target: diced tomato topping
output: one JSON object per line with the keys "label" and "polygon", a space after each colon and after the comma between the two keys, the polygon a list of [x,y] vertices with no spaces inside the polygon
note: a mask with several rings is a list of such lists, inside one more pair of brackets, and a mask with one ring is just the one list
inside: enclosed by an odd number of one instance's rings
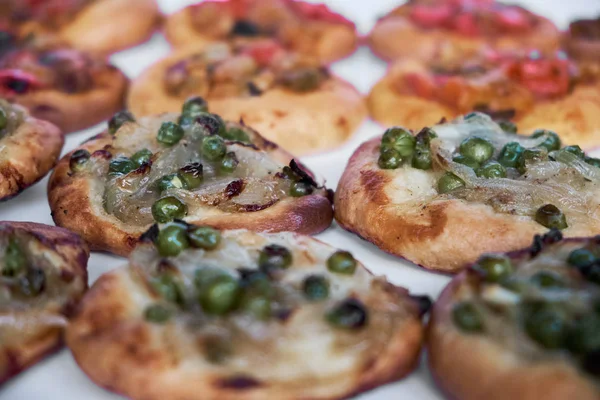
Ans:
{"label": "diced tomato topping", "polygon": [[434,28],[442,26],[450,22],[454,15],[456,8],[449,4],[435,5],[437,6],[417,5],[411,8],[410,15],[411,19],[418,24],[426,28]]}
{"label": "diced tomato topping", "polygon": [[353,23],[341,15],[332,11],[324,4],[314,4],[298,1],[291,0],[290,3],[304,18],[315,20],[332,23],[336,23],[355,26]]}
{"label": "diced tomato topping", "polygon": [[529,30],[532,26],[532,22],[531,20],[524,10],[516,7],[507,7],[495,13],[495,22],[501,30],[509,32],[521,32]]}
{"label": "diced tomato topping", "polygon": [[8,69],[6,70],[0,70],[0,95],[7,96],[7,97],[26,93],[34,89],[39,89],[44,85],[32,74],[16,69]]}
{"label": "diced tomato topping", "polygon": [[277,54],[283,51],[283,48],[277,43],[273,41],[268,40],[255,43],[246,48],[243,53],[251,56],[260,66],[264,66],[269,65],[275,56]]}
{"label": "diced tomato topping", "polygon": [[526,87],[539,97],[545,98],[561,96],[568,93],[570,85],[570,65],[569,61],[564,59],[553,58],[551,59],[527,59],[526,61],[516,62],[508,65],[508,76],[517,81]]}
{"label": "diced tomato topping", "polygon": [[461,13],[454,18],[451,25],[454,30],[463,35],[468,36],[478,36],[481,32],[477,18],[476,14],[470,13]]}
{"label": "diced tomato topping", "polygon": [[417,73],[408,73],[404,75],[404,84],[409,88],[411,92],[420,97],[426,98],[430,98],[434,97],[437,87],[437,82],[436,82],[428,76],[423,74]]}

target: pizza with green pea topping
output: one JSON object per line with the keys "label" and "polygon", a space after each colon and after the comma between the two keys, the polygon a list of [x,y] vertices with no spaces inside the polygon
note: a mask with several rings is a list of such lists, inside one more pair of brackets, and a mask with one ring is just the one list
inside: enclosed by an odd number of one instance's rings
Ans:
{"label": "pizza with green pea topping", "polygon": [[132,114],[139,116],[178,111],[182,102],[189,96],[202,96],[210,102],[211,111],[231,120],[241,120],[258,130],[261,134],[299,156],[307,153],[332,149],[344,143],[366,118],[367,110],[363,97],[351,84],[331,74],[328,68],[316,59],[287,51],[276,41],[264,39],[248,43],[216,43],[202,47],[189,47],[178,51],[152,66],[133,82],[127,102]]}
{"label": "pizza with green pea topping", "polygon": [[64,143],[64,138],[60,130],[49,122],[39,120],[30,116],[27,110],[18,105],[12,104],[0,97],[0,201],[12,198],[45,176],[55,164],[60,156],[60,152]]}
{"label": "pizza with green pea topping", "polygon": [[348,252],[336,249],[310,237],[288,232],[269,234],[240,230],[226,231],[174,221],[163,225],[155,225],[143,235],[142,242],[131,255],[127,266],[101,276],[91,288],[68,329],[67,343],[80,367],[97,384],[134,399],[196,398],[200,392],[203,399],[340,399],[401,378],[416,366],[423,336],[421,318],[431,303],[427,297],[409,295],[408,291],[374,276]]}
{"label": "pizza with green pea topping", "polygon": [[85,243],[76,235],[64,229],[40,224],[1,221],[0,229],[0,384],[32,365],[61,346],[63,331],[68,322],[69,316],[87,288],[87,276],[86,267],[89,254]]}
{"label": "pizza with green pea topping", "polygon": [[600,233],[600,160],[588,156],[577,146],[562,147],[559,136],[555,132],[541,129],[528,136],[518,135],[514,123],[496,122],[483,113],[472,113],[451,121],[423,129],[415,135],[400,127],[388,129],[383,136],[364,143],[353,155],[340,181],[335,197],[336,220],[345,228],[374,243],[383,250],[402,257],[429,269],[448,272],[459,272],[466,263],[474,261],[481,253],[491,251],[509,251],[521,248],[536,234],[551,228],[561,229],[566,236],[590,236]]}
{"label": "pizza with green pea topping", "polygon": [[560,231],[552,230],[544,236],[536,235],[533,245],[527,249],[505,254],[486,254],[450,282],[434,306],[427,340],[430,367],[437,382],[448,395],[457,400],[482,399],[561,399],[596,400],[600,395],[598,381],[600,375],[600,237],[563,239]]}
{"label": "pizza with green pea topping", "polygon": [[332,220],[332,193],[316,183],[311,174],[290,155],[243,124],[223,121],[218,115],[207,112],[207,104],[202,98],[194,97],[185,102],[181,114],[164,114],[137,120],[128,112],[119,113],[110,121],[108,131],[92,139],[64,157],[54,171],[49,184],[49,199],[55,223],[81,234],[93,249],[125,254],[132,250],[140,234],[155,222],[164,223],[175,219],[227,228],[244,228],[261,231],[292,231],[304,233],[317,233],[327,228]]}

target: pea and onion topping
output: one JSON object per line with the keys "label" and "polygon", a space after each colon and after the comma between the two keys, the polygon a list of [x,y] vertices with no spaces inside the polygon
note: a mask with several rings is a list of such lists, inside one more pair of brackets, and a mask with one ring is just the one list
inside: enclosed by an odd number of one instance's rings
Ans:
{"label": "pea and onion topping", "polygon": [[330,310],[326,315],[326,319],[333,327],[350,330],[356,330],[365,326],[368,321],[368,314],[365,306],[359,299],[350,298],[343,301]]}
{"label": "pea and onion topping", "polygon": [[558,230],[566,229],[568,226],[566,218],[562,211],[555,206],[556,205],[548,204],[543,206],[538,209],[535,215],[535,221],[544,226],[551,229],[560,229]]}
{"label": "pea and onion topping", "polygon": [[130,159],[124,156],[119,156],[119,157],[112,159],[109,164],[109,175],[125,175],[132,171],[134,171],[137,167],[135,163]]}
{"label": "pea and onion topping", "polygon": [[276,244],[272,244],[264,247],[260,253],[258,261],[259,268],[267,273],[288,268],[292,265],[293,259],[292,253],[285,247]]}
{"label": "pea and onion topping", "polygon": [[334,273],[338,274],[349,275],[353,275],[356,269],[357,263],[352,254],[346,251],[337,251],[329,257],[327,261],[327,266],[328,270]]}
{"label": "pea and onion topping", "polygon": [[425,170],[431,169],[432,165],[430,145],[430,140],[437,135],[431,130],[424,129],[415,138],[410,131],[399,127],[388,128],[382,137],[378,162],[379,167],[383,169],[396,169],[402,166],[403,164],[408,163],[414,168]]}
{"label": "pea and onion topping", "polygon": [[493,283],[497,283],[510,276],[513,271],[513,266],[509,257],[499,254],[487,254],[480,257],[477,262],[471,268],[481,274],[486,282]]}
{"label": "pea and onion topping", "polygon": [[174,196],[167,196],[160,199],[153,204],[151,210],[154,220],[160,223],[165,223],[171,221],[175,219],[181,219],[185,217],[187,213],[187,205],[181,200]]}
{"label": "pea and onion topping", "polygon": [[175,123],[171,122],[164,122],[161,126],[158,132],[157,137],[157,141],[162,144],[168,146],[172,146],[179,142],[183,137],[185,133],[183,128],[179,125]]}
{"label": "pea and onion topping", "polygon": [[310,275],[304,280],[303,285],[303,291],[306,298],[311,301],[320,301],[328,298],[329,294],[329,290],[330,284],[326,277],[319,275]]}
{"label": "pea and onion topping", "polygon": [[151,151],[147,149],[142,149],[133,154],[130,159],[137,167],[141,167],[142,165],[147,164],[150,162],[153,155]]}
{"label": "pea and onion topping", "polygon": [[455,305],[452,310],[452,318],[455,324],[463,331],[471,333],[482,332],[484,329],[484,324],[483,319],[478,309],[471,302],[462,302]]}
{"label": "pea and onion topping", "polygon": [[122,111],[118,112],[109,120],[108,125],[108,131],[111,135],[115,135],[118,130],[127,122],[135,122],[135,118],[127,109]]}
{"label": "pea and onion topping", "polygon": [[2,277],[8,282],[11,292],[29,298],[35,297],[43,292],[46,286],[46,274],[43,269],[36,266],[35,260],[31,260],[27,254],[25,248],[25,243],[12,234],[8,239],[8,242],[4,250],[3,257],[0,258],[1,272]]}
{"label": "pea and onion topping", "polygon": [[91,156],[89,152],[85,149],[81,149],[73,152],[71,155],[69,162],[70,169],[73,173],[82,170],[83,166],[87,163]]}

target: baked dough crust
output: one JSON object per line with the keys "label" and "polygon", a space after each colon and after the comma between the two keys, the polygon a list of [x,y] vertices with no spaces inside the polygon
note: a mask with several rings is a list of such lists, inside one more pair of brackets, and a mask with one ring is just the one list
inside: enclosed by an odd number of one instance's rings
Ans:
{"label": "baked dough crust", "polygon": [[27,112],[23,109],[22,111],[26,116],[22,124],[11,134],[0,140],[0,200],[6,200],[16,195],[45,176],[56,163],[64,143],[64,138],[60,130],[51,123],[28,116]]}
{"label": "baked dough crust", "polygon": [[[59,161],[50,178],[48,189],[48,197],[53,218],[56,224],[79,233],[89,244],[92,250],[106,251],[120,255],[128,255],[138,242],[139,236],[147,230],[148,226],[135,227],[124,223],[106,212],[102,205],[102,197],[92,190],[92,180],[80,174],[71,174],[69,163],[71,152]],[[288,197],[265,209],[256,212],[236,213],[220,212],[210,216],[199,216],[189,215],[185,219],[188,223],[210,225],[220,229],[246,229],[271,232],[290,231],[308,234],[315,234],[329,227],[333,218],[333,214],[331,200],[325,195],[314,194],[297,198]],[[87,149],[91,154],[95,151],[103,149],[112,143],[113,137],[107,131],[87,141],[77,149]],[[292,160],[293,156],[269,142],[265,148],[270,157],[286,165]]]}
{"label": "baked dough crust", "polygon": [[[330,23],[321,28],[322,31],[316,44],[313,40],[306,42],[306,47],[291,49],[317,58],[324,63],[328,64],[346,57],[354,53],[358,46],[359,42],[358,35],[355,28],[341,23]],[[226,40],[226,37],[220,37],[216,38],[200,33],[193,25],[191,8],[187,7],[167,17],[164,26],[164,32],[167,39],[174,47],[179,48],[193,46],[199,47],[220,40]],[[301,28],[297,35],[305,35]],[[318,23],[325,25],[322,21]]]}
{"label": "baked dough crust", "polygon": [[[578,84],[571,93],[558,99],[534,102],[526,111],[517,114],[512,120],[517,124],[520,133],[529,134],[539,128],[549,129],[558,133],[565,144],[576,144],[586,149],[600,147],[600,81],[593,84]],[[414,61],[400,61],[390,68],[387,75],[374,86],[367,98],[367,102],[371,117],[385,126],[397,125],[418,131],[424,127],[438,123],[443,118],[452,119],[466,112],[443,104],[437,101],[403,93],[408,91],[399,77],[406,73],[418,72],[426,74],[430,72],[425,65]],[[511,98],[505,98],[500,100],[510,109]],[[512,100],[518,101],[517,97]]]}
{"label": "baked dough crust", "polygon": [[[452,322],[451,310],[457,294],[468,282],[467,272],[463,272],[452,280],[442,293],[433,308],[427,332],[428,360],[431,371],[438,385],[451,397],[458,400],[500,399],[533,400],[542,398],[550,400],[574,399],[583,400],[598,400],[598,389],[573,366],[553,360],[534,364],[529,363],[482,335],[472,335],[461,333]],[[516,257],[523,255],[525,251],[512,252],[509,256]]]}
{"label": "baked dough crust", "polygon": [[[235,368],[210,366],[195,348],[186,347],[181,337],[171,342],[173,335],[186,335],[184,331],[176,328],[169,330],[144,321],[140,297],[145,303],[151,294],[140,285],[140,277],[130,268],[114,270],[100,277],[92,287],[83,301],[66,334],[67,343],[80,367],[95,382],[103,387],[131,398],[148,400],[196,398],[200,392],[205,400],[334,399],[346,398],[405,376],[417,366],[423,332],[418,309],[406,290],[389,285],[384,289],[369,289],[374,303],[386,304],[393,300],[394,305],[404,309],[405,318],[392,326],[384,351],[373,354],[364,363],[347,360],[353,364],[343,363],[343,371],[296,382],[293,378],[278,380],[231,379],[236,372]],[[290,364],[289,376],[306,376],[306,366]],[[285,326],[298,326],[294,316],[302,314],[301,310],[285,321]],[[256,378],[260,379],[262,371],[256,370]],[[313,259],[312,269],[318,267]],[[317,318],[310,314],[307,319]],[[304,242],[316,240],[305,238]]]}
{"label": "baked dough crust", "polygon": [[[475,261],[481,253],[511,251],[528,245],[535,234],[544,233],[547,229],[530,218],[498,213],[489,206],[456,199],[412,200],[413,192],[399,182],[410,178],[403,176],[403,170],[381,170],[377,164],[381,136],[363,143],[352,156],[341,178],[335,194],[335,219],[345,229],[355,233],[387,252],[399,256],[428,269],[450,273],[459,272],[467,263]],[[591,236],[600,233],[600,225],[591,219],[588,225],[572,225],[563,231],[564,236]],[[393,198],[396,194],[402,197],[402,201],[396,203]],[[431,182],[422,185],[433,187]]]}
{"label": "baked dough crust", "polygon": [[[45,308],[41,310],[45,316],[69,316],[87,288],[87,264],[89,253],[86,245],[77,235],[62,228],[28,222],[11,222],[1,221],[0,226],[1,231],[21,231],[33,236],[37,240],[49,251],[53,252],[60,258],[61,264],[55,266],[73,277],[70,285],[74,287],[73,293],[68,303],[59,307]],[[40,326],[40,332],[32,336],[28,336],[10,345],[0,345],[0,383],[2,383],[33,365],[46,356],[62,347],[63,326]],[[32,317],[36,318],[35,313],[31,313]]]}
{"label": "baked dough crust", "polygon": [[[278,88],[266,91],[257,97],[207,98],[211,111],[233,121],[243,120],[245,124],[255,129],[268,139],[281,145],[296,156],[332,149],[341,145],[350,137],[367,116],[368,112],[362,96],[351,84],[338,78],[332,77],[323,83],[318,90],[305,93],[295,93],[289,90]],[[178,112],[185,98],[169,95],[164,88],[164,77],[169,67],[199,51],[197,47],[188,48],[177,51],[149,68],[133,82],[127,101],[129,110],[139,116],[150,115],[166,112]]]}
{"label": "baked dough crust", "polygon": [[560,49],[560,32],[550,20],[537,16],[539,21],[538,25],[528,33],[515,35],[497,35],[493,37],[469,37],[444,29],[423,29],[405,17],[396,15],[400,9],[411,6],[405,5],[397,8],[378,21],[368,37],[368,43],[372,51],[379,57],[387,61],[410,58],[428,62],[439,56],[440,52],[454,54],[455,56],[476,54],[490,47],[501,50],[526,50],[534,48],[543,52],[547,51],[551,52]]}

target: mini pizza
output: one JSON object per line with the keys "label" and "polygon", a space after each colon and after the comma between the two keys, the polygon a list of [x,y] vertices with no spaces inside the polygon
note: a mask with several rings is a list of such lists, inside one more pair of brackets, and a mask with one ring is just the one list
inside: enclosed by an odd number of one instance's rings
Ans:
{"label": "mini pizza", "polygon": [[127,266],[101,276],[88,292],[68,329],[66,337],[77,363],[94,382],[135,400],[190,399],[200,396],[205,400],[228,399],[341,399],[399,379],[411,372],[417,365],[423,334],[420,305],[429,303],[427,299],[411,297],[407,290],[375,277],[348,252],[337,250],[312,238],[291,233],[261,234],[243,230],[221,232],[209,227],[173,222],[160,227],[154,226],[145,236],[145,241],[132,254]]}
{"label": "mini pizza", "polygon": [[176,112],[187,97],[194,95],[202,96],[208,100],[212,111],[230,120],[240,120],[256,129],[268,139],[281,144],[296,155],[333,148],[345,142],[367,115],[367,109],[362,96],[351,84],[331,75],[328,69],[314,59],[286,52],[277,44],[269,39],[241,46],[222,43],[209,45],[202,50],[191,48],[181,50],[152,66],[134,82],[128,97],[129,109],[136,115],[149,115],[164,112]]}
{"label": "mini pizza", "polygon": [[76,48],[94,53],[106,55],[134,46],[148,39],[156,28],[160,14],[156,0],[3,0],[0,6],[0,26],[14,30],[21,37],[26,37],[32,34],[39,36],[52,36],[57,37]]}
{"label": "mini pizza", "polygon": [[354,24],[342,16],[333,12],[324,4],[313,4],[302,1],[290,0],[228,0],[224,1],[204,1],[186,8],[168,17],[165,26],[165,33],[169,41],[176,47],[192,45],[197,46],[216,41],[251,42],[265,38],[272,38],[283,44],[287,49],[314,57],[325,63],[329,63],[348,56],[356,50],[358,43],[358,35]]}
{"label": "mini pizza", "polygon": [[571,56],[577,60],[596,62],[600,61],[600,16],[596,19],[582,20],[578,20],[571,23],[568,31],[564,38],[564,45]]}
{"label": "mini pizza", "polygon": [[377,22],[369,37],[369,43],[373,52],[385,60],[406,59],[416,59],[422,61],[428,61],[451,55],[457,59],[490,48],[505,50],[521,50],[535,48],[544,51],[556,51],[560,45],[560,33],[552,22],[519,6],[505,4],[491,0],[412,0],[395,9]]}
{"label": "mini pizza", "polygon": [[37,362],[60,347],[62,343],[62,336],[69,316],[87,288],[87,276],[86,267],[89,254],[84,242],[76,235],[64,229],[33,223],[4,222],[0,223],[0,317],[2,321],[0,325],[0,383],[4,382]]}
{"label": "mini pizza", "polygon": [[564,141],[569,144],[576,143],[587,149],[600,146],[600,65],[589,63],[577,65],[562,52],[549,54],[533,51],[526,54],[488,52],[467,60],[449,60],[427,63],[412,61],[401,61],[392,66],[386,77],[374,86],[368,98],[368,105],[374,119],[388,126],[398,125],[417,130],[436,123],[443,117],[452,118],[475,110],[485,112],[497,119],[509,119],[518,124],[520,132],[531,132],[536,129],[545,128],[559,132]]}
{"label": "mini pizza", "polygon": [[561,240],[560,232],[552,231],[543,237],[537,236],[531,248],[506,254],[487,254],[450,282],[434,306],[427,339],[429,364],[436,381],[448,396],[457,400],[501,399],[532,400],[537,399],[560,400],[564,399],[597,400],[600,395],[598,380],[600,376],[600,242],[599,238]]}
{"label": "mini pizza", "polygon": [[45,176],[57,162],[64,143],[64,138],[60,130],[49,122],[39,120],[31,117],[25,109],[17,105],[11,104],[0,98],[0,201],[6,200],[16,195]]}
{"label": "mini pizza", "polygon": [[515,250],[526,246],[534,235],[550,228],[561,229],[566,236],[590,236],[600,233],[600,160],[586,156],[579,146],[562,147],[557,133],[541,129],[528,136],[517,135],[515,126],[509,123],[497,124],[486,114],[472,113],[453,121],[423,129],[415,136],[403,128],[390,128],[384,134],[361,145],[352,156],[340,181],[335,196],[335,217],[341,226],[372,242],[385,251],[407,259],[428,269],[452,273],[457,272],[484,252]]}
{"label": "mini pizza", "polygon": [[292,231],[312,234],[326,229],[332,222],[332,193],[316,183],[310,173],[287,153],[242,124],[224,121],[217,115],[206,112],[207,106],[202,98],[192,98],[183,105],[183,114],[166,114],[134,120],[130,113],[119,113],[109,122],[109,130],[85,143],[62,159],[52,174],[49,185],[49,200],[55,224],[76,231],[95,249],[123,255],[131,251],[142,233],[155,222],[167,222],[176,218],[226,229],[242,228],[260,231]]}
{"label": "mini pizza", "polygon": [[124,107],[124,98],[129,83],[124,74],[101,57],[94,56],[64,46],[51,40],[38,40],[19,42],[7,32],[0,32],[0,96],[11,101],[16,102],[28,108],[33,116],[52,122],[61,128],[65,134],[86,128],[109,118],[116,112]]}

